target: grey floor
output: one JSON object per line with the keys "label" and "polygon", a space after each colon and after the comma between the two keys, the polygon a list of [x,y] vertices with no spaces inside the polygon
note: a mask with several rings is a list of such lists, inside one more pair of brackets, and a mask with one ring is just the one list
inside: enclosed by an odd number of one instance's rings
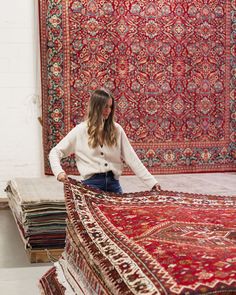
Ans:
{"label": "grey floor", "polygon": [[[22,242],[10,209],[1,209],[0,212],[0,295],[16,295],[20,294],[29,295],[39,295],[38,282],[39,278],[50,268],[51,264],[31,264],[24,250],[23,242]],[[158,175],[156,178],[164,190],[168,190],[184,192],[193,192],[203,194],[215,194],[225,196],[232,195],[236,197],[236,173],[206,173],[202,174],[199,173],[195,174]],[[145,186],[141,184],[135,176],[124,176],[120,178],[122,186],[125,192],[132,192],[145,190]]]}

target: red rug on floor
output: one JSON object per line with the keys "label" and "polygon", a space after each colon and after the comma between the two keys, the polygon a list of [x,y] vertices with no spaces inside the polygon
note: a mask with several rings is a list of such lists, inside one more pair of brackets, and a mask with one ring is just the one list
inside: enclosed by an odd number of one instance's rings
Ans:
{"label": "red rug on floor", "polygon": [[[88,188],[73,180],[65,186],[65,194],[68,213],[68,230],[65,249],[68,269],[74,269],[72,278],[76,278],[76,272],[82,272],[87,285],[101,290],[101,294],[224,294],[236,294],[236,199],[232,197],[221,196],[192,194],[168,191],[131,193],[122,195],[110,194]],[[67,274],[66,277],[71,281],[71,276]]]}
{"label": "red rug on floor", "polygon": [[59,282],[57,278],[56,270],[55,267],[50,268],[47,273],[40,279],[40,283],[39,287],[40,287],[41,294],[54,295],[64,295],[65,293],[65,289]]}
{"label": "red rug on floor", "polygon": [[[236,0],[188,1],[170,0],[160,1],[127,0],[111,1],[93,0],[89,1],[39,0],[42,79],[43,127],[45,174],[51,173],[48,161],[48,154],[51,148],[74,126],[83,120],[90,92],[98,87],[103,86],[109,89],[114,93],[117,109],[117,121],[123,126],[137,153],[151,173],[174,173],[224,171],[235,171],[236,147],[236,93],[235,88],[236,48],[235,41],[236,35],[235,20]],[[64,162],[64,166],[68,173],[77,174],[73,157]]]}

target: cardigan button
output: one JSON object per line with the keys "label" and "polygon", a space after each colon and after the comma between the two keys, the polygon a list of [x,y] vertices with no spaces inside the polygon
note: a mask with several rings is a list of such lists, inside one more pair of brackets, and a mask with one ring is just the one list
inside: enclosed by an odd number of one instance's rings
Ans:
{"label": "cardigan button", "polygon": [[102,153],[101,151],[101,155],[104,155],[103,151]]}
{"label": "cardigan button", "polygon": [[106,164],[105,162],[105,166],[108,166],[107,162]]}

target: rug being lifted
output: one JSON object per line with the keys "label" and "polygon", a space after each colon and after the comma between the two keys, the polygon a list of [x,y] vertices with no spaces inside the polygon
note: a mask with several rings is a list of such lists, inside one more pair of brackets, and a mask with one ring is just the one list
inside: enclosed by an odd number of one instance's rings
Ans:
{"label": "rug being lifted", "polygon": [[[83,120],[90,92],[98,87],[104,86],[114,93],[117,109],[117,120],[123,127],[142,161],[153,174],[165,173],[236,171],[236,108],[235,104],[236,96],[235,86],[236,50],[235,40],[236,32],[236,0],[190,1],[168,0],[163,1],[123,0],[110,1],[94,0],[39,0],[42,79],[44,157],[46,175],[51,173],[48,161],[48,154],[51,148],[77,124]],[[74,159],[70,158],[64,161],[64,167],[69,174],[77,174]]]}
{"label": "rug being lifted", "polygon": [[57,294],[64,294],[66,289],[73,289],[75,294],[118,294],[122,295],[139,294],[236,294],[236,198],[232,197],[183,193],[167,191],[131,193],[120,195],[104,193],[98,190],[93,190],[71,179],[65,186],[66,205],[68,214],[66,244],[65,250],[61,259],[40,281],[44,294],[50,294],[54,287],[59,290]]}

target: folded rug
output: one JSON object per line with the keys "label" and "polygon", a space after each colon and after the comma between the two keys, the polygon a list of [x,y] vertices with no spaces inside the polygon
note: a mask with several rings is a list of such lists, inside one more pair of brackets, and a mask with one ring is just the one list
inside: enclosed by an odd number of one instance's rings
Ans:
{"label": "folded rug", "polygon": [[63,189],[63,185],[57,181],[54,177],[44,177],[40,178],[15,178],[9,181],[8,181],[6,189],[10,207],[14,217],[26,249],[30,249],[34,250],[41,249],[63,249],[65,242],[65,227],[66,225],[65,220],[67,215],[66,213]]}
{"label": "folded rug", "polygon": [[[82,294],[231,294],[236,294],[236,198],[211,195],[201,195],[167,191],[155,192],[144,192],[119,195],[103,192],[89,188],[74,180],[70,180],[65,186],[65,194],[68,217],[66,245],[63,256],[59,261],[67,282],[76,294],[81,292],[81,281],[85,287]],[[48,279],[47,275],[40,280],[42,287]],[[66,290],[65,280],[60,282],[60,277],[56,277]],[[52,294],[47,289],[43,288],[45,294]],[[51,276],[55,276],[57,272],[53,272]]]}

